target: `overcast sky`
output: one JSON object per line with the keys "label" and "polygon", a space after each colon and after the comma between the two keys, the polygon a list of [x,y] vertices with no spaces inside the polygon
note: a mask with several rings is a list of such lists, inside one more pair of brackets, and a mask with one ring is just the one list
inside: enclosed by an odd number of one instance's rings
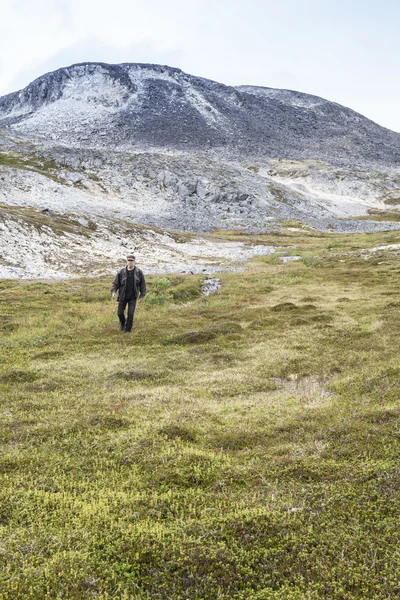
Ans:
{"label": "overcast sky", "polygon": [[125,62],[159,63],[177,67],[191,74],[215,80],[230,85],[247,84],[296,90],[317,95],[350,107],[380,124],[400,132],[400,78],[399,74],[400,44],[400,0],[1,0],[0,23],[0,96],[20,89],[44,73],[78,62],[95,61],[112,63]]}

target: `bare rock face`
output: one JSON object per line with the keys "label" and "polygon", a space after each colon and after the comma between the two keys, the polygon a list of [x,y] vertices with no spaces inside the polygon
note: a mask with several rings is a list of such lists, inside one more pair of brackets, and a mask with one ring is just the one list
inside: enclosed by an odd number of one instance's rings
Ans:
{"label": "bare rock face", "polygon": [[189,75],[178,69],[160,65],[130,64],[110,65],[99,63],[84,63],[61,69],[41,77],[21,91],[0,98],[0,127],[73,146],[130,150],[135,149],[172,149],[188,152],[218,150],[238,156],[267,156],[272,158],[324,160],[336,164],[369,164],[400,165],[400,135],[381,127],[349,109],[318,97],[291,91],[248,86],[232,87]]}

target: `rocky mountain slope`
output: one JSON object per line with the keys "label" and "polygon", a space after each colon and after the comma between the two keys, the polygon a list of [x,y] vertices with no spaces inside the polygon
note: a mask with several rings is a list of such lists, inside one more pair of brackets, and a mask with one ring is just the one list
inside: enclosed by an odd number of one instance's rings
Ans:
{"label": "rocky mountain slope", "polygon": [[207,150],[211,148],[223,148],[241,155],[337,161],[342,164],[351,161],[400,165],[400,135],[379,126],[351,110],[318,97],[291,91],[245,86],[235,88],[186,74],[178,69],[154,65],[132,64],[109,65],[100,63],[84,63],[55,71],[37,79],[23,90],[0,98],[0,127],[73,146],[132,149],[145,147],[184,150]]}
{"label": "rocky mountain slope", "polygon": [[[400,203],[400,135],[381,127],[349,109],[317,97],[290,91],[244,86],[234,88],[186,74],[178,69],[158,65],[85,63],[64,68],[39,78],[23,90],[0,98],[0,201],[4,210],[8,207],[21,208],[18,218],[29,246],[31,224],[23,208],[29,208],[50,219],[68,219],[73,223],[94,223],[90,235],[104,240],[101,271],[115,255],[107,243],[120,228],[130,228],[134,223],[162,229],[207,232],[217,229],[244,229],[253,233],[278,228],[284,220],[296,221],[327,231],[361,231],[394,228],[399,224],[359,220],[371,213],[395,210]],[[19,253],[11,254],[9,240],[18,241],[4,221],[0,236],[0,260],[4,265],[15,264]],[[80,266],[70,258],[70,269],[80,274],[91,266],[85,259]],[[72,241],[63,235],[63,247],[71,249]],[[180,268],[192,269],[189,261],[177,262]],[[43,224],[36,224],[36,231],[44,235]]]}

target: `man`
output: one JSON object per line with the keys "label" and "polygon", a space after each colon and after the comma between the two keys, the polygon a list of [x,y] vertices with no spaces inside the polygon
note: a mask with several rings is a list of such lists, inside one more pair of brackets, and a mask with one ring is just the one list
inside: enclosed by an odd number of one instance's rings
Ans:
{"label": "man", "polygon": [[[136,260],[134,255],[128,255],[126,259],[127,265],[118,272],[113,282],[111,290],[112,298],[116,298],[118,293],[118,315],[120,323],[120,330],[129,333],[132,328],[135,309],[137,301],[141,302],[145,296],[146,292],[146,286],[143,273],[139,268],[135,266]],[[127,316],[125,316],[125,309],[128,304]]]}

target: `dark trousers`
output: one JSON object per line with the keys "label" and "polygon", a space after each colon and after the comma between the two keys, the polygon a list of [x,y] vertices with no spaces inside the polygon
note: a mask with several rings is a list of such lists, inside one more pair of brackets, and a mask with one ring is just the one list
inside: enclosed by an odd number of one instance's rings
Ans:
{"label": "dark trousers", "polygon": [[[133,323],[134,314],[136,306],[136,297],[128,300],[119,300],[118,305],[118,315],[121,327],[121,329],[124,328],[127,332],[131,331]],[[125,317],[125,313],[126,305],[128,305],[127,317]]]}

